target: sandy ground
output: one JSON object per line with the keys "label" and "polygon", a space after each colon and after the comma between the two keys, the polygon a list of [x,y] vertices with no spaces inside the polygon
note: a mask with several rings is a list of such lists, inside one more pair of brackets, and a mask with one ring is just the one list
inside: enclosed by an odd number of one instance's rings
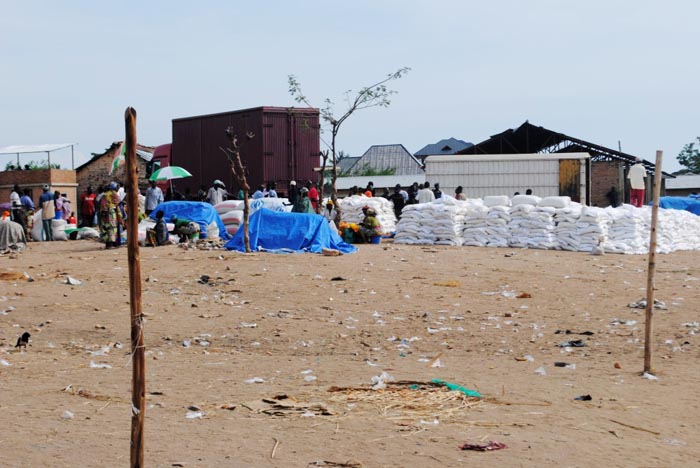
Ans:
{"label": "sandy ground", "polygon": [[[361,247],[357,254],[338,257],[311,255],[240,254],[222,251],[185,251],[175,246],[142,250],[143,306],[146,315],[147,377],[146,466],[267,467],[347,466],[381,467],[548,466],[682,467],[700,464],[700,400],[696,394],[700,384],[700,336],[686,323],[700,320],[700,251],[657,256],[657,297],[669,306],[654,315],[653,354],[657,381],[642,379],[644,311],[626,307],[645,295],[646,257],[526,250],[381,245]],[[16,258],[0,256],[0,360],[0,466],[107,467],[128,466],[130,427],[129,295],[127,250],[103,251],[97,243],[81,241],[35,244]],[[384,370],[398,380],[427,381],[435,377],[480,391],[486,398],[475,405],[433,402],[436,394],[415,390],[375,400],[375,393],[330,393],[330,386],[365,387]],[[262,399],[286,393],[302,409],[273,416],[261,411]],[[485,443],[492,440],[507,444],[507,449],[489,452],[461,451],[464,442]],[[15,339],[25,330],[33,334],[27,352],[14,351]],[[558,343],[581,338],[586,347],[565,349]],[[187,419],[189,405],[202,410],[203,418]],[[80,285],[65,285],[66,274],[84,282]],[[576,365],[575,369],[554,367],[556,360]],[[555,334],[565,329],[594,335]],[[574,401],[574,397],[588,394],[592,401]],[[207,285],[197,282],[201,275],[212,277]],[[437,356],[442,367],[430,367]],[[244,382],[259,376],[263,383]],[[320,406],[332,414],[317,414]],[[527,292],[532,298],[512,297]]]}

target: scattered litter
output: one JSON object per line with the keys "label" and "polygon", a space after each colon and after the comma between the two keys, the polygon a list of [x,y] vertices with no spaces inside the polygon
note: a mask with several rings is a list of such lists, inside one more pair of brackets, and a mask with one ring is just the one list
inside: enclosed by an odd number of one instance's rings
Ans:
{"label": "scattered litter", "polygon": [[420,425],[430,425],[437,426],[439,425],[439,421],[438,419],[434,419],[431,421],[426,421],[421,419],[419,422]]}
{"label": "scattered litter", "polygon": [[300,416],[304,417],[323,416],[330,416],[334,414],[324,403],[311,403],[299,402],[294,398],[285,394],[279,394],[271,397],[242,404],[242,406],[254,412],[266,414],[272,416],[281,417]]}
{"label": "scattered litter", "polygon": [[242,328],[257,328],[257,324],[255,323],[251,323],[241,322],[241,324],[240,324]]}
{"label": "scattered litter", "polygon": [[316,381],[317,379],[317,377],[313,375],[306,375],[304,378],[305,381],[308,382]]}
{"label": "scattered litter", "polygon": [[461,450],[478,451],[492,451],[499,450],[507,448],[506,444],[494,441],[490,441],[488,444],[484,445],[476,444],[472,444],[466,443],[459,447]]}
{"label": "scattered litter", "polygon": [[591,395],[585,394],[587,395],[581,395],[574,398],[574,400],[579,401],[591,401],[592,399]]}
{"label": "scattered litter", "polygon": [[529,293],[525,292],[515,296],[519,299],[532,298],[532,295]]}
{"label": "scattered litter", "polygon": [[559,345],[556,346],[564,348],[571,347],[577,348],[575,347],[584,347],[587,345],[581,340],[571,340],[569,341],[565,341],[558,344]]}
{"label": "scattered litter", "polygon": [[653,381],[657,381],[658,379],[658,377],[650,373],[646,372],[645,371],[642,375],[643,378]]}
{"label": "scattered litter", "polygon": [[371,383],[373,384],[371,388],[374,390],[386,389],[386,382],[392,382],[396,379],[392,376],[386,372],[383,372],[379,375],[371,377]]}
{"label": "scattered litter", "polygon": [[346,278],[345,278],[341,276],[337,276],[332,278],[331,277],[331,281],[346,281]]}
{"label": "scattered litter", "polygon": [[29,282],[33,282],[35,281],[33,277],[26,272],[23,273],[28,283]]}
{"label": "scattered litter", "polygon": [[81,285],[82,283],[82,281],[76,279],[69,276],[67,276],[65,282],[65,284],[72,285]]}
{"label": "scattered litter", "polygon": [[664,439],[664,443],[674,446],[684,446],[688,444],[684,441],[677,439]]}
{"label": "scattered litter", "polygon": [[71,412],[66,410],[62,415],[62,419],[69,420],[73,419],[74,417],[74,413]]}
{"label": "scattered litter", "polygon": [[263,378],[259,377],[252,377],[254,378],[247,379],[243,382],[246,383],[250,384],[259,383],[265,383],[265,381]]}
{"label": "scattered litter", "polygon": [[574,370],[576,369],[576,364],[571,364],[564,362],[554,362],[554,366],[556,367],[560,367],[567,368]]}
{"label": "scattered litter", "polygon": [[637,324],[637,320],[627,320],[615,318],[610,322],[610,325],[615,326],[619,325],[634,326]]}
{"label": "scattered litter", "polygon": [[545,368],[542,366],[538,368],[533,372],[537,375],[546,376],[547,374]]}
{"label": "scattered litter", "polygon": [[[642,309],[646,309],[647,303],[646,298],[643,298],[636,302],[629,303],[627,307],[631,308]],[[654,299],[654,309],[667,310],[669,309],[664,302],[656,299]]]}
{"label": "scattered litter", "polygon": [[201,411],[188,411],[185,417],[188,419],[202,419],[204,415],[205,414]]}
{"label": "scattered litter", "polygon": [[95,369],[111,369],[112,367],[111,365],[104,363],[95,363],[95,362],[91,360],[90,363],[89,367]]}
{"label": "scattered litter", "polygon": [[5,359],[0,359],[0,365],[7,367],[9,367],[13,365]]}
{"label": "scattered litter", "polygon": [[472,390],[462,386],[458,384],[448,382],[437,379],[432,379],[431,383],[446,387],[447,388],[452,391],[458,391],[469,397],[481,398],[482,396],[478,391]]}
{"label": "scattered litter", "polygon": [[185,339],[182,344],[183,347],[187,348],[191,346],[191,341],[189,339]]}
{"label": "scattered litter", "polygon": [[454,280],[446,280],[448,281],[444,281],[434,282],[433,285],[436,286],[447,287],[451,287],[456,288],[461,286],[461,282]]}

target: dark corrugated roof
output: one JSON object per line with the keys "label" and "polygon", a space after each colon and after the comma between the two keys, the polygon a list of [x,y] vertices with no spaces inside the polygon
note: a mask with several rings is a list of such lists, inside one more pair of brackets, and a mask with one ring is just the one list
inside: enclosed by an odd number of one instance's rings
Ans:
{"label": "dark corrugated roof", "polygon": [[[119,148],[123,141],[115,141],[102,153],[92,153],[92,158],[86,162],[74,169],[77,171],[79,171],[93,162],[99,159],[103,156],[109,153],[113,153]],[[149,162],[152,158],[155,147],[140,145],[142,144],[136,144],[136,152],[137,156],[146,161]]]}
{"label": "dark corrugated roof", "polygon": [[[458,152],[458,154],[521,154],[544,153],[584,152],[590,153],[592,161],[620,160],[631,164],[635,163],[637,156],[625,153],[582,140],[538,126],[532,125],[527,121],[515,129],[510,129],[495,135],[484,141]],[[655,164],[640,158],[648,173],[653,173],[655,169]],[[675,177],[665,172],[664,177]]]}
{"label": "dark corrugated roof", "polygon": [[454,154],[469,147],[473,146],[473,143],[457,139],[452,137],[450,138],[441,140],[437,143],[425,145],[422,149],[415,153],[415,156],[422,157],[432,155],[449,155]]}

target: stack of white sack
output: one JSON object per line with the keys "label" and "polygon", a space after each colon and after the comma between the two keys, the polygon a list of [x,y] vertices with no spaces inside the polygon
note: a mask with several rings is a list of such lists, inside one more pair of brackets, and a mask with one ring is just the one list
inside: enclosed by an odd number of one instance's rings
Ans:
{"label": "stack of white sack", "polygon": [[489,208],[485,221],[485,235],[488,240],[486,245],[492,247],[508,247],[510,242],[510,231],[508,225],[511,221],[510,208],[510,199],[506,196],[486,196],[483,200],[485,206]]}
{"label": "stack of white sack", "polygon": [[[382,234],[389,234],[396,231],[396,218],[393,209],[393,203],[382,197],[367,197],[363,195],[355,195],[337,200],[341,211],[341,220],[350,223],[360,224],[364,219],[364,215],[361,209],[365,206],[372,208],[377,214],[377,218],[380,224]],[[403,213],[407,207],[405,207]]]}
{"label": "stack of white sack", "polygon": [[590,252],[597,246],[602,246],[604,250],[611,248],[609,233],[612,220],[608,213],[605,209],[597,207],[583,206],[576,226],[578,242],[578,251],[586,252]]}
{"label": "stack of white sack", "polygon": [[462,235],[463,239],[463,245],[485,247],[488,243],[488,238],[486,232],[486,219],[490,209],[484,205],[482,199],[471,199],[467,201],[470,203],[465,214],[464,221],[464,227]]}
{"label": "stack of white sack", "polygon": [[609,207],[605,209],[612,219],[612,223],[608,231],[608,240],[605,251],[614,253],[635,254],[643,254],[648,253],[649,243],[650,225],[651,211],[649,207],[638,208],[631,205],[623,205],[616,208]]}
{"label": "stack of white sack", "polygon": [[556,209],[554,219],[556,224],[555,233],[560,249],[572,251],[579,251],[579,240],[577,227],[582,209],[582,205],[578,203],[572,202],[568,207],[564,208]]}
{"label": "stack of white sack", "polygon": [[433,233],[436,237],[435,244],[440,245],[453,245],[458,246],[463,245],[463,235],[465,215],[468,213],[472,204],[470,201],[460,201],[443,193],[442,197],[431,203],[430,211],[433,219],[432,228]]}
{"label": "stack of white sack", "polygon": [[394,242],[400,244],[430,244],[434,243],[435,239],[432,235],[427,234],[430,230],[428,225],[430,221],[428,212],[424,209],[427,204],[411,204],[404,207],[401,214],[401,218],[396,226],[396,230],[394,238]]}
{"label": "stack of white sack", "polygon": [[509,245],[513,247],[550,249],[559,247],[555,234],[555,223],[554,219],[555,209],[551,206],[537,206],[543,202],[541,198],[530,195],[517,195],[511,199],[512,207],[510,211],[511,220],[508,226],[510,233]]}
{"label": "stack of white sack", "polygon": [[678,250],[700,250],[700,216],[684,210],[666,209],[659,209],[657,248],[657,252],[670,252]]}

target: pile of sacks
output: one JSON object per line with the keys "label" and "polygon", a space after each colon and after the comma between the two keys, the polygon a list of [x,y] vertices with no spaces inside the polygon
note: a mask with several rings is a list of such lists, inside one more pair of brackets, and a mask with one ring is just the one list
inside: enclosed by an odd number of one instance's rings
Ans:
{"label": "pile of sacks", "polygon": [[[227,200],[214,206],[214,207],[226,228],[227,233],[231,235],[235,235],[243,221],[244,200]],[[261,198],[259,199],[249,199],[249,215],[251,215],[260,209],[264,208],[280,212],[287,212],[291,211],[291,206],[286,198]]]}
{"label": "pile of sacks", "polygon": [[406,205],[402,211],[401,218],[396,228],[395,243],[412,244],[463,245],[463,229],[465,217],[472,207],[473,202],[459,201],[443,194],[443,197],[431,203]]}
{"label": "pile of sacks", "polygon": [[[55,241],[62,240],[68,240],[69,236],[65,231],[77,229],[77,225],[73,224],[68,224],[66,220],[60,219],[52,219],[51,222],[53,238]],[[42,233],[43,227],[41,214],[43,210],[39,209],[35,213],[32,218],[32,227],[30,232],[31,238],[35,241],[42,241]],[[70,238],[73,239],[95,239],[99,237],[99,231],[93,228],[83,228]]]}
{"label": "pile of sacks", "polygon": [[[445,205],[445,201],[438,200],[432,203],[406,206],[397,227],[395,239],[397,243],[414,244],[433,244],[554,249],[588,252],[603,252],[633,254],[644,254],[648,252],[651,209],[647,206],[640,209],[627,204],[617,208],[602,208],[585,206],[571,201],[568,197],[548,197],[543,199],[524,195],[511,199],[505,196],[491,197]],[[678,250],[700,250],[700,217],[682,210],[660,209],[657,242],[657,252],[666,253]],[[454,223],[464,218],[461,238]]]}
{"label": "pile of sacks", "polygon": [[510,233],[510,241],[509,245],[515,247],[549,249],[557,248],[559,244],[556,237],[554,216],[556,208],[564,208],[570,200],[551,200],[555,197],[549,197],[543,200],[539,197],[530,195],[517,195],[511,199],[512,207],[510,211],[511,220],[508,226]]}
{"label": "pile of sacks", "polygon": [[367,197],[363,195],[354,195],[342,199],[338,199],[338,204],[341,211],[341,220],[350,223],[360,224],[364,219],[362,208],[366,206],[373,209],[377,214],[377,218],[380,224],[382,235],[390,234],[396,230],[396,218],[393,209],[393,203],[382,197]]}

